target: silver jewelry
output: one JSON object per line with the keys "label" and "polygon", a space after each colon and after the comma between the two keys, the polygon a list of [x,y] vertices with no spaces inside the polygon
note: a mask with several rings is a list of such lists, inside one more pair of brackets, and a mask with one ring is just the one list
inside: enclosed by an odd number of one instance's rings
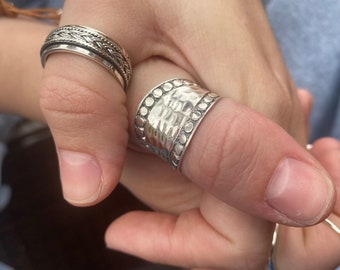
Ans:
{"label": "silver jewelry", "polygon": [[329,219],[326,219],[324,220],[325,222],[336,234],[340,235],[340,227],[339,227]]}
{"label": "silver jewelry", "polygon": [[91,59],[103,66],[107,70],[116,78],[125,91],[131,78],[132,69],[130,60],[127,52],[114,41],[103,33],[90,27],[75,25],[65,25],[67,26],[62,26],[52,31],[47,37],[41,49],[40,53],[42,66],[44,67],[48,57],[50,54],[58,52],[68,52],[77,54]]}
{"label": "silver jewelry", "polygon": [[135,131],[138,139],[141,144],[150,151],[160,156],[169,163],[175,169],[179,170],[183,156],[195,132],[201,121],[209,110],[216,102],[219,98],[217,95],[209,91],[190,81],[183,79],[171,79],[160,84],[150,91],[141,102],[138,108],[135,119]]}

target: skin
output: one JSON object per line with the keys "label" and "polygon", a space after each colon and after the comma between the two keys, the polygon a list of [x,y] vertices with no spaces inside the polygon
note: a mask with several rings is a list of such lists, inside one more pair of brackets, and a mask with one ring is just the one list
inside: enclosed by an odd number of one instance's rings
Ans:
{"label": "skin", "polygon": [[[247,214],[236,209],[217,199],[204,189],[170,169],[164,162],[153,156],[148,155],[141,151],[128,151],[127,161],[120,181],[126,186],[139,198],[153,208],[157,212],[134,212],[128,213],[112,223],[106,234],[106,241],[109,247],[138,256],[151,261],[170,264],[188,268],[201,269],[263,269],[271,250],[272,233],[274,224]],[[299,228],[280,225],[277,243],[274,249],[274,256],[277,269],[334,269],[339,263],[338,252],[340,247],[339,238],[324,222],[309,228]],[[312,153],[325,167],[331,175],[337,189],[339,185],[339,171],[340,145],[338,141],[330,138],[325,138],[315,142]],[[166,64],[153,61],[135,69],[135,77],[131,84],[131,89],[140,84],[146,77],[150,79],[154,73],[152,66],[157,65],[159,70],[166,70],[163,76],[175,75],[181,72]],[[298,92],[306,114],[305,123],[307,127],[312,101],[310,94],[303,89]],[[127,109],[135,112],[137,104],[134,100],[138,100],[138,93],[131,90],[128,95]],[[339,224],[338,205],[337,203],[330,218],[334,223]],[[328,247],[324,252],[320,247],[324,245]],[[320,235],[327,236],[320,241]],[[135,88],[142,92],[141,87]],[[250,118],[251,111],[247,111]]]}
{"label": "skin", "polygon": [[[233,204],[242,210],[272,219],[287,222],[287,216],[283,217],[269,207],[263,211],[263,207],[268,205],[263,194],[271,172],[267,173],[261,192],[261,182],[257,182],[259,188],[251,193],[246,187],[252,180],[241,182],[239,188],[228,190],[228,184],[220,195],[217,189],[208,189],[204,179],[195,178],[195,145],[207,138],[204,131],[209,129],[211,121],[207,118],[200,127],[184,160],[183,169],[184,177],[170,170],[163,162],[135,147],[128,151],[126,162],[121,181],[144,201],[158,211],[149,213],[139,212],[132,212],[115,221],[107,231],[106,238],[108,246],[153,261],[167,263],[189,268],[252,269],[262,269],[270,252],[273,224],[238,210],[224,202]],[[339,263],[337,256],[339,248],[339,238],[323,223],[306,229],[281,226],[275,253],[275,261],[279,270],[292,265],[306,270],[306,261],[293,254],[311,254],[305,251],[312,251],[314,256],[308,257],[308,264],[316,269],[327,269]],[[323,174],[327,174],[319,163],[282,128],[275,119],[271,120],[256,111],[245,106],[236,98],[224,100],[207,115],[212,119],[221,114],[226,117],[235,112],[247,116],[239,119],[243,124],[255,123],[253,131],[257,143],[264,135],[263,130],[269,131],[277,148],[274,152],[277,157],[274,160],[272,154],[257,165],[260,169],[265,165],[274,170],[278,160],[291,155],[312,166]],[[26,54],[28,62],[22,62],[14,67],[4,60],[4,72],[10,76],[2,76],[4,89],[18,89],[26,99],[20,98],[11,91],[1,91],[6,104],[0,104],[5,111],[16,112],[38,119],[45,119],[36,106],[42,72],[37,57],[33,54]],[[123,101],[124,107],[132,119],[139,100],[150,89],[158,83],[170,77],[177,76],[195,79],[197,78],[179,65],[174,65],[158,58],[135,62],[135,75],[128,92],[127,102]],[[47,61],[50,65],[63,63],[64,69],[76,68],[78,72],[81,62],[89,68],[83,71],[93,79],[103,79],[103,88],[98,90],[105,92],[107,81],[108,95],[120,95],[111,89],[118,84],[101,69],[89,61],[68,55],[57,55]],[[339,162],[339,142],[328,139],[315,144],[312,153],[328,171],[337,190],[339,179],[338,169],[334,164]],[[27,42],[25,31],[13,33],[21,33],[14,38],[21,38],[26,49],[31,52],[38,52],[40,44]],[[36,30],[37,41],[41,41],[50,28],[39,24],[32,23],[31,28]],[[3,19],[0,25],[4,31],[9,25],[18,29],[24,28],[24,24]],[[58,74],[54,78],[63,79],[64,89],[74,85],[65,74]],[[325,250],[317,235],[324,234],[329,249]],[[9,43],[4,49],[14,57],[17,52],[11,48]],[[60,125],[72,126],[60,113]],[[334,222],[338,222],[337,204],[331,217]],[[315,222],[323,218],[333,208],[331,204],[325,211]],[[256,144],[262,150],[267,149],[270,143]],[[78,123],[79,126],[73,126],[76,138],[76,129],[81,130],[84,123]],[[248,197],[251,201],[235,200],[238,196]],[[23,87],[17,84],[19,78],[28,83]],[[227,120],[221,124],[226,131],[230,127]],[[126,132],[131,132],[131,146],[134,140],[132,131],[126,125]],[[71,143],[76,146],[84,138],[77,139]],[[257,209],[250,206],[255,202],[262,205]],[[85,90],[86,94],[93,93],[86,88],[69,90]],[[72,109],[72,98],[69,104],[63,99],[61,100]],[[51,75],[46,71],[45,83]],[[226,194],[230,195],[237,191],[231,200]],[[54,106],[59,106],[61,95]],[[151,176],[148,172],[147,168],[153,169]],[[250,138],[245,136],[242,145]],[[262,129],[256,129],[257,124],[261,124]],[[15,81],[10,74],[17,74]],[[76,120],[83,120],[81,113]],[[241,149],[236,148],[236,153],[241,153]],[[305,118],[298,121],[305,124]],[[233,110],[225,111],[230,106]],[[260,174],[256,179],[262,179]],[[245,188],[245,193],[239,193]]]}
{"label": "skin", "polygon": [[[182,172],[189,179],[221,200],[241,210],[272,221],[293,225],[308,225],[315,224],[327,215],[333,206],[335,196],[334,187],[322,166],[298,144],[306,145],[307,135],[303,123],[302,110],[296,94],[295,87],[285,65],[260,1],[216,1],[213,6],[205,1],[195,2],[194,7],[182,1],[106,1],[98,2],[94,11],[92,1],[66,1],[60,24],[78,24],[90,26],[104,32],[124,47],[130,55],[134,67],[142,66],[150,61],[159,59],[165,63],[173,63],[183,74],[225,98],[215,106],[193,140],[190,148],[183,161]],[[112,76],[98,65],[80,56],[61,53],[51,55],[46,64],[40,100],[41,109],[52,131],[58,153],[64,196],[72,204],[85,206],[97,203],[110,194],[120,179],[128,145],[128,135],[134,135],[128,128],[128,113],[125,94]],[[148,77],[137,87],[145,90],[136,92],[139,98],[162,79],[170,79],[162,74],[157,65],[152,65],[150,74],[156,73],[157,79],[148,81]],[[301,180],[301,186],[312,186],[312,189],[299,189],[291,182],[286,181],[288,172]],[[200,156],[199,152],[202,146],[210,151],[209,155]],[[211,136],[215,136],[215,144],[207,143]],[[298,204],[304,215],[300,215],[295,209]],[[273,121],[263,121],[262,115]],[[223,149],[217,156],[215,149]],[[311,196],[317,189],[319,196]],[[130,93],[137,86],[127,89]],[[276,123],[281,129],[272,128]],[[291,134],[296,140],[287,139]],[[310,185],[310,178],[315,184]],[[274,176],[280,179],[274,181]]]}

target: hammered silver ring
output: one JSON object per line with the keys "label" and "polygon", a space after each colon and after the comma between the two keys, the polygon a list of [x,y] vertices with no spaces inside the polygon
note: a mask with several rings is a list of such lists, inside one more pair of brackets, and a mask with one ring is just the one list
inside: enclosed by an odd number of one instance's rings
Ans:
{"label": "hammered silver ring", "polygon": [[44,67],[48,57],[50,54],[58,52],[69,52],[84,56],[98,63],[111,73],[124,89],[125,91],[131,78],[132,68],[130,59],[126,51],[118,44],[103,33],[99,31],[89,27],[77,25],[65,25],[53,30],[47,37],[41,49],[40,54],[42,66]]}
{"label": "hammered silver ring", "polygon": [[159,156],[170,164],[175,170],[180,170],[181,161],[197,128],[204,117],[218,100],[219,96],[201,87],[196,83],[183,79],[171,79],[158,85],[149,92],[141,102],[137,110],[135,118],[135,132],[139,142],[143,146],[149,151]]}

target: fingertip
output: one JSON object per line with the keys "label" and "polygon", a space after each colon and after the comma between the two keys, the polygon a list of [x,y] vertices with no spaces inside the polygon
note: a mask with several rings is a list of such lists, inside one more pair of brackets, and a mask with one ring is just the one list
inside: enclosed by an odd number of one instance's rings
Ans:
{"label": "fingertip", "polygon": [[300,87],[297,91],[297,94],[301,105],[306,119],[308,120],[309,118],[313,107],[314,99],[312,95],[308,90],[301,88]]}
{"label": "fingertip", "polygon": [[[105,175],[110,177],[105,178],[103,171],[102,166],[96,157],[89,154],[60,149],[56,152],[58,152],[60,171],[61,182],[62,184],[63,195],[66,201],[73,205],[82,207],[94,205],[107,197],[115,187],[119,181],[121,169],[118,164],[117,170],[113,169],[109,172],[104,168]],[[111,167],[116,167],[112,162]]]}
{"label": "fingertip", "polygon": [[111,249],[119,250],[126,253],[135,254],[142,257],[151,256],[146,254],[151,253],[157,242],[158,243],[167,243],[164,239],[164,234],[171,231],[176,221],[176,217],[171,215],[152,212],[144,211],[133,211],[125,214],[111,223],[105,233],[105,244]]}
{"label": "fingertip", "polygon": [[340,152],[340,141],[334,138],[330,137],[324,137],[319,139],[317,139],[313,144],[313,148],[310,150],[313,152],[317,151],[315,152],[334,150],[339,150]]}
{"label": "fingertip", "polygon": [[314,100],[314,99],[311,93],[306,89],[302,88],[298,88],[297,91],[298,97],[303,108],[308,110],[305,111],[310,111],[313,106]]}
{"label": "fingertip", "polygon": [[266,201],[275,209],[288,218],[290,223],[296,223],[297,226],[314,225],[327,216],[331,211],[334,205],[335,191],[333,183],[326,173],[321,173],[315,168],[303,162],[289,158],[281,161],[277,167],[270,181],[266,191]]}
{"label": "fingertip", "polygon": [[101,189],[103,181],[101,168],[96,158],[88,154],[77,152],[60,149],[58,151],[61,181],[62,181],[63,193],[65,199],[72,204],[77,205],[87,205],[98,199]]}

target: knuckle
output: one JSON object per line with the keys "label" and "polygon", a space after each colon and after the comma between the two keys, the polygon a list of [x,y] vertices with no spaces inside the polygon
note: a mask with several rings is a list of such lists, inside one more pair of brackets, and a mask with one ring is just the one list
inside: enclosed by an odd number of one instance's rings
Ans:
{"label": "knuckle", "polygon": [[255,126],[245,113],[241,112],[232,117],[221,114],[208,129],[208,140],[206,140],[199,158],[199,165],[205,173],[206,182],[209,183],[208,190],[222,190],[224,193],[223,197],[228,197],[227,193],[235,189],[239,185],[243,185],[244,180],[250,178],[256,165],[256,157],[259,150],[259,144],[254,136],[254,132]]}
{"label": "knuckle", "polygon": [[269,237],[258,237],[256,241],[252,242],[245,238],[240,241],[234,243],[234,247],[235,257],[241,266],[243,266],[238,269],[250,269],[248,270],[264,269],[266,264],[267,264],[268,260],[270,254],[269,253],[271,249],[271,241]]}
{"label": "knuckle", "polygon": [[105,102],[104,96],[103,97],[93,90],[83,85],[79,82],[73,81],[69,79],[59,76],[50,76],[44,80],[42,90],[40,96],[40,106],[44,113],[52,115],[56,114],[75,115],[83,115],[94,114],[97,112],[96,108],[101,108],[96,104]]}
{"label": "knuckle", "polygon": [[291,123],[292,118],[296,112],[298,106],[297,97],[295,93],[295,89],[294,89],[288,85],[284,86],[277,82],[273,83],[274,89],[276,89],[275,93],[268,98],[265,99],[265,102],[260,102],[260,106],[264,105],[264,114],[278,124],[287,130],[289,130]]}
{"label": "knuckle", "polygon": [[50,76],[45,78],[42,86],[42,90],[40,94],[40,107],[44,114],[48,119],[60,117],[64,118],[78,118],[95,116],[101,113],[102,109],[108,107],[103,105],[108,102],[107,99],[92,89],[78,82],[59,76]]}
{"label": "knuckle", "polygon": [[66,138],[70,138],[79,137],[79,131],[84,131],[84,134],[88,134],[89,127],[93,130],[103,129],[103,127],[111,127],[110,123],[113,107],[108,104],[110,101],[92,89],[76,81],[74,81],[58,76],[50,76],[44,80],[40,98],[40,106],[45,118],[53,133],[57,136],[66,136]]}
{"label": "knuckle", "polygon": [[272,109],[274,112],[276,107],[278,118],[277,116],[278,121],[278,125],[279,124],[287,129],[288,129],[291,119],[294,114],[294,112],[296,107],[296,103],[293,99],[291,95],[290,94],[286,92],[287,93],[281,95]]}

